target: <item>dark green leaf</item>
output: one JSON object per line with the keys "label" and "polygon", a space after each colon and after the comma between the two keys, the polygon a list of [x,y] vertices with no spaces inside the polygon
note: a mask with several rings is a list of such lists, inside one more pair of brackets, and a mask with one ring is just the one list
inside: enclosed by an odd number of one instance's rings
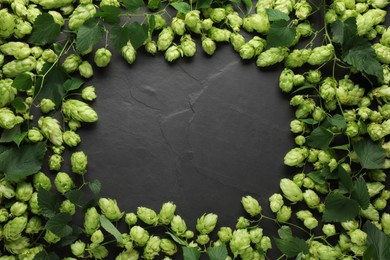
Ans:
{"label": "dark green leaf", "polygon": [[70,214],[64,213],[58,213],[58,214],[49,219],[46,223],[45,227],[60,238],[70,235],[73,231],[73,229],[67,224],[71,221],[72,217]]}
{"label": "dark green leaf", "polygon": [[383,71],[380,63],[377,59],[376,54],[374,50],[368,40],[362,37],[357,36],[350,39],[353,41],[353,45],[351,48],[343,50],[343,54],[342,57],[344,61],[355,68],[359,71],[363,73],[368,75],[377,77],[379,80],[383,80]]}
{"label": "dark green leaf", "polygon": [[319,149],[324,149],[328,148],[334,137],[334,134],[327,129],[321,126],[319,126],[310,133],[306,140],[306,144],[311,147]]}
{"label": "dark green leaf", "polygon": [[189,245],[188,244],[186,241],[178,237],[174,234],[169,232],[164,232],[167,234],[177,243],[180,245],[185,246]]}
{"label": "dark green leaf", "polygon": [[291,230],[290,228],[282,227],[282,228],[278,230],[279,235],[281,239],[277,238],[273,238],[279,250],[288,257],[294,257],[301,253],[307,254],[309,252],[309,248],[305,240],[295,237],[292,236]]}
{"label": "dark green leaf", "polygon": [[196,247],[182,247],[184,260],[198,260],[200,256],[200,250]]}
{"label": "dark green leaf", "polygon": [[78,203],[83,195],[83,192],[81,190],[75,189],[65,193],[64,196],[72,202],[72,203],[77,204],[78,204]]}
{"label": "dark green leaf", "polygon": [[115,49],[117,50],[121,50],[122,47],[126,45],[129,40],[129,37],[128,32],[126,27],[122,27],[118,25],[116,25],[112,27],[109,33],[110,39],[113,44]]}
{"label": "dark green leaf", "polygon": [[76,49],[81,53],[83,53],[91,49],[95,45],[101,41],[101,40],[104,36],[104,27],[97,19],[93,18],[87,21],[78,29],[76,39]]}
{"label": "dark green leaf", "polygon": [[340,182],[344,187],[347,191],[351,192],[353,188],[353,182],[351,177],[342,166],[338,166],[337,171],[338,177],[340,181]]}
{"label": "dark green leaf", "polygon": [[323,221],[328,222],[341,222],[350,220],[354,218],[358,215],[360,208],[358,203],[354,200],[348,198],[341,194],[337,193],[330,193],[325,199],[325,210],[323,216]]}
{"label": "dark green leaf", "polygon": [[307,124],[311,125],[315,125],[319,123],[318,121],[312,118],[308,118],[304,119],[301,119],[299,120]]}
{"label": "dark green leaf", "polygon": [[197,0],[196,7],[196,9],[203,9],[208,8],[210,7],[212,2],[214,1],[212,0]]}
{"label": "dark green leaf", "polygon": [[64,83],[64,90],[67,92],[74,90],[76,90],[80,88],[84,83],[84,81],[78,78],[75,78],[74,77],[67,79]]}
{"label": "dark green leaf", "polygon": [[17,146],[19,147],[20,145],[27,135],[27,132],[23,132],[19,133],[13,136],[13,139],[12,139]]}
{"label": "dark green leaf", "polygon": [[343,116],[339,114],[335,114],[334,116],[330,117],[327,118],[330,124],[340,129],[345,129],[347,125],[345,120]]}
{"label": "dark green leaf", "polygon": [[315,85],[311,84],[305,82],[303,85],[292,92],[290,93],[293,94],[294,94],[303,90],[310,89],[315,89],[316,87]]}
{"label": "dark green leaf", "polygon": [[[67,74],[61,66],[55,66],[50,69],[50,71],[45,72],[47,73],[42,84],[42,80],[44,79],[40,78],[37,81],[36,87],[38,99],[46,98],[50,99],[55,103],[57,108],[61,105],[62,100],[66,93],[66,91],[64,87],[64,83],[71,77]],[[44,69],[49,69],[52,64],[44,64]]]}
{"label": "dark green leaf", "polygon": [[126,9],[131,12],[136,13],[140,8],[144,6],[144,1],[142,0],[124,0],[122,1]]}
{"label": "dark green leaf", "polygon": [[343,150],[345,151],[349,151],[350,149],[350,144],[343,144],[345,145],[332,146],[333,149]]}
{"label": "dark green leaf", "polygon": [[221,244],[221,245],[213,247],[211,247],[207,248],[207,253],[210,259],[211,260],[217,260],[226,259],[228,255],[228,253],[227,248],[225,244]]}
{"label": "dark green leaf", "polygon": [[285,13],[275,9],[266,9],[267,14],[270,22],[279,21],[281,20],[288,21],[290,20],[290,17]]}
{"label": "dark green leaf", "polygon": [[83,232],[83,231],[84,230],[79,227],[74,225],[70,227],[72,228],[72,233],[64,237],[58,242],[55,244],[57,248],[58,247],[63,247],[68,246],[75,242],[80,236]]}
{"label": "dark green leaf", "polygon": [[55,53],[60,54],[62,51],[64,47],[61,43],[57,42],[55,43],[53,43],[53,48],[55,52]]}
{"label": "dark green leaf", "polygon": [[267,44],[267,47],[286,47],[290,45],[294,40],[295,39],[296,31],[295,27],[290,27],[288,26],[288,22],[284,20],[279,20],[272,23],[268,32],[266,40]]}
{"label": "dark green leaf", "polygon": [[26,73],[21,73],[15,77],[12,83],[12,87],[13,87],[19,90],[30,90],[33,85],[33,81],[31,75],[30,75]]}
{"label": "dark green leaf", "polygon": [[359,203],[360,207],[363,209],[367,209],[370,203],[370,197],[368,191],[367,185],[363,177],[361,175],[354,183],[353,190],[351,194],[351,199],[352,199]]}
{"label": "dark green leaf", "polygon": [[348,40],[356,35],[357,35],[357,31],[356,18],[352,17],[349,18],[343,22],[342,22],[338,20],[334,22],[331,24],[332,38],[335,42],[340,44],[345,46],[345,42],[348,42]]}
{"label": "dark green leaf", "polygon": [[5,179],[11,181],[16,182],[20,181],[26,177],[33,174],[37,173],[41,168],[46,150],[46,142],[39,142],[34,144],[25,144],[19,147],[13,147],[4,152],[0,154],[0,172],[3,172],[5,175]]}
{"label": "dark green leaf", "polygon": [[90,189],[95,195],[99,194],[99,193],[101,189],[101,182],[98,180],[96,179],[94,180],[88,184],[88,185]]}
{"label": "dark green leaf", "polygon": [[53,192],[47,191],[43,189],[39,189],[38,194],[38,205],[42,213],[42,215],[48,218],[55,216],[59,209],[61,203],[61,199],[56,196]]}
{"label": "dark green leaf", "polygon": [[315,183],[320,184],[324,184],[326,181],[325,175],[324,177],[322,173],[321,175],[321,171],[313,171],[315,172],[311,172],[307,174],[309,178],[313,180]]}
{"label": "dark green leaf", "polygon": [[247,12],[248,15],[251,11],[252,9],[252,0],[242,0],[242,1],[244,4],[246,8]]}
{"label": "dark green leaf", "polygon": [[100,17],[105,21],[110,24],[118,24],[120,21],[119,15],[121,12],[120,8],[118,7],[106,5],[102,5],[101,8],[102,12],[97,12],[95,15],[95,17]]}
{"label": "dark green leaf", "polygon": [[117,241],[118,242],[122,242],[123,239],[121,234],[117,228],[103,215],[100,215],[99,218],[101,226],[109,233],[114,236]]}
{"label": "dark green leaf", "polygon": [[184,14],[189,13],[187,12],[191,11],[191,7],[188,3],[184,2],[174,2],[170,4],[170,5],[178,11]]}
{"label": "dark green leaf", "polygon": [[53,18],[50,14],[46,13],[42,13],[35,19],[30,37],[28,38],[28,42],[32,44],[41,45],[45,45],[49,43],[53,43],[59,35],[60,33],[60,25],[56,23],[55,23]]}
{"label": "dark green leaf", "polygon": [[44,250],[41,251],[37,254],[34,256],[33,260],[58,260],[60,259],[58,255],[57,254],[53,252],[49,252],[49,253]]}
{"label": "dark green leaf", "polygon": [[155,11],[156,10],[160,8],[161,4],[161,0],[148,0],[147,6],[149,10]]}
{"label": "dark green leaf", "polygon": [[367,249],[364,254],[364,260],[375,260],[373,259],[383,260],[390,259],[390,237],[385,234],[369,221],[367,220],[362,229],[368,235],[367,240]]}
{"label": "dark green leaf", "polygon": [[21,97],[16,97],[11,103],[12,107],[16,110],[21,112],[25,112],[28,108],[27,104],[24,101]]}
{"label": "dark green leaf", "polygon": [[148,37],[148,27],[145,25],[141,25],[137,22],[132,22],[134,23],[130,23],[126,28],[127,28],[127,32],[129,36],[129,38],[134,49],[137,49],[142,46],[145,41]]}
{"label": "dark green leaf", "polygon": [[[10,129],[4,129],[1,135],[0,139],[0,143],[8,143],[13,141],[14,136],[21,133],[20,126],[21,125],[17,125]],[[1,158],[1,153],[0,156]]]}
{"label": "dark green leaf", "polygon": [[370,139],[369,138],[365,138],[353,144],[353,147],[358,156],[360,160],[361,166],[366,169],[382,169],[385,161],[385,154],[383,149],[380,143],[374,142]]}

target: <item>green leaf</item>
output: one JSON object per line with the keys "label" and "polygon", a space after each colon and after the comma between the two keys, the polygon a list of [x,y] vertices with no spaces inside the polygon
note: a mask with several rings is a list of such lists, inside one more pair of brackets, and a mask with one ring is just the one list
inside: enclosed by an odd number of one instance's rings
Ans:
{"label": "green leaf", "polygon": [[149,27],[148,31],[151,36],[155,28],[155,17],[154,15],[150,15],[148,19],[148,23]]}
{"label": "green leaf", "polygon": [[367,249],[364,254],[363,259],[366,260],[379,259],[381,260],[390,259],[390,237],[388,236],[380,230],[368,220],[367,220],[363,226],[362,230],[368,235],[367,240]]}
{"label": "green leaf", "polygon": [[101,40],[104,36],[104,27],[97,19],[93,18],[87,21],[78,29],[76,39],[76,48],[78,52],[83,53],[87,51],[92,48],[94,48],[92,47],[101,41]]}
{"label": "green leaf", "polygon": [[99,218],[101,226],[109,233],[113,235],[117,241],[118,242],[122,242],[123,239],[121,234],[117,228],[103,215],[100,215]]}
{"label": "green leaf", "polygon": [[293,94],[297,93],[303,90],[310,89],[315,89],[316,87],[315,85],[311,84],[305,82],[303,85],[292,92],[290,93]]}
{"label": "green leaf", "polygon": [[321,171],[313,171],[315,172],[310,172],[307,174],[309,178],[313,180],[315,183],[320,184],[320,185],[325,183],[326,181],[325,175],[324,177],[322,173],[321,175]]}
{"label": "green leaf", "polygon": [[95,195],[99,194],[99,193],[101,189],[101,182],[98,180],[96,179],[94,180],[88,184],[88,185],[90,189]]}
{"label": "green leaf", "polygon": [[12,83],[12,87],[13,87],[19,90],[27,90],[31,89],[33,85],[33,81],[31,75],[30,75],[26,73],[21,73],[15,77]]}
{"label": "green leaf", "polygon": [[380,143],[374,142],[370,139],[369,138],[365,138],[353,144],[354,151],[356,152],[360,160],[361,166],[366,169],[379,169],[383,168],[385,160],[385,153]]}
{"label": "green leaf", "polygon": [[327,117],[328,122],[332,125],[340,129],[345,129],[347,125],[345,120],[343,116],[339,114],[335,114],[335,115],[331,117]]}
{"label": "green leaf", "polygon": [[305,240],[298,238],[293,236],[290,228],[286,226],[284,226],[278,230],[278,233],[281,238],[273,238],[275,242],[278,249],[284,254],[288,257],[294,257],[301,253],[307,254],[309,252],[309,248]]}
{"label": "green leaf", "polygon": [[[0,139],[0,143],[8,143],[13,141],[14,136],[15,136],[21,133],[20,126],[21,125],[17,125],[10,129],[4,129],[1,135]],[[0,156],[1,158],[1,153]]]}
{"label": "green leaf", "polygon": [[21,97],[16,97],[11,103],[12,107],[16,110],[21,112],[25,112],[28,108],[27,104],[24,101]]}
{"label": "green leaf", "polygon": [[184,246],[188,246],[188,243],[184,240],[178,237],[174,234],[169,232],[164,232],[167,234],[177,243],[180,245]]}
{"label": "green leaf", "polygon": [[312,118],[308,118],[304,119],[301,119],[299,120],[307,124],[311,125],[315,125],[319,123],[318,121]]}
{"label": "green leaf", "polygon": [[14,141],[15,144],[19,147],[20,145],[23,141],[27,135],[27,131],[23,132],[22,132],[14,135],[12,141]]}
{"label": "green leaf", "polygon": [[266,40],[267,44],[267,47],[288,47],[294,40],[295,39],[296,31],[295,27],[289,27],[288,21],[283,20],[279,20],[272,23],[268,32]]}
{"label": "green leaf", "polygon": [[319,149],[324,149],[328,148],[334,137],[333,133],[327,129],[321,126],[319,126],[310,133],[306,140],[306,144],[311,147]]}
{"label": "green leaf", "polygon": [[119,16],[121,12],[120,8],[115,6],[103,5],[101,8],[102,12],[97,12],[95,15],[95,17],[100,17],[105,21],[110,24],[117,24],[121,21],[120,20]]}
{"label": "green leaf", "polygon": [[353,189],[351,193],[351,199],[352,199],[359,203],[360,207],[363,209],[367,209],[370,203],[370,197],[368,191],[367,185],[363,177],[361,175],[354,183]]}
{"label": "green leaf", "polygon": [[281,20],[288,21],[290,20],[290,17],[285,13],[275,9],[266,9],[267,14],[270,22],[279,21]]}
{"label": "green leaf", "polygon": [[340,150],[349,151],[350,149],[350,144],[346,143],[348,144],[341,145],[333,146],[331,148]]}
{"label": "green leaf", "polygon": [[359,213],[360,208],[358,203],[354,200],[350,199],[339,193],[330,193],[325,199],[325,210],[323,214],[323,221],[328,222],[341,222],[350,220],[356,217]]}
{"label": "green leaf", "polygon": [[353,182],[351,177],[342,166],[338,166],[337,171],[338,177],[340,181],[340,182],[343,186],[345,188],[350,192],[353,190]]}
{"label": "green leaf", "polygon": [[182,247],[184,260],[198,260],[200,256],[200,250],[196,247]]}
{"label": "green leaf", "polygon": [[[37,95],[38,99],[46,98],[51,99],[55,103],[57,108],[61,105],[62,100],[66,93],[64,86],[64,84],[70,77],[64,70],[61,66],[55,66],[51,68],[51,64],[46,63],[43,68],[46,74],[44,79],[41,77],[37,79],[36,86]],[[43,79],[43,84],[42,82]]]}
{"label": "green leaf", "polygon": [[170,4],[173,8],[180,12],[184,14],[189,13],[187,12],[191,11],[191,7],[188,3],[184,2],[174,2]]}
{"label": "green leaf", "polygon": [[63,247],[68,246],[75,242],[80,236],[83,232],[83,229],[78,226],[74,225],[71,226],[72,230],[72,233],[64,237],[58,242],[56,244],[57,247]]}
{"label": "green leaf", "polygon": [[44,45],[55,42],[56,38],[59,36],[61,27],[59,24],[55,23],[53,18],[50,14],[46,13],[43,13],[38,16],[37,17],[34,22],[32,31],[30,36],[27,41],[31,44],[42,45]]}
{"label": "green leaf", "polygon": [[39,142],[34,144],[25,144],[19,147],[13,147],[0,154],[0,172],[5,173],[5,179],[9,181],[18,182],[30,175],[37,173],[41,168],[46,151],[46,142]]}
{"label": "green leaf", "polygon": [[70,191],[69,191],[64,194],[64,196],[72,202],[72,203],[77,204],[78,204],[78,203],[83,195],[83,192],[81,190],[75,189]]}
{"label": "green leaf", "polygon": [[45,227],[59,237],[64,237],[70,235],[73,231],[73,229],[66,223],[68,223],[72,220],[72,216],[70,214],[66,213],[58,213],[58,214],[49,219],[46,223]]}
{"label": "green leaf", "polygon": [[126,9],[131,12],[136,13],[140,8],[144,6],[144,1],[142,0],[124,0],[122,1]]}
{"label": "green leaf", "polygon": [[67,92],[79,89],[84,83],[84,81],[78,78],[75,78],[74,77],[67,79],[64,83],[64,90]]}
{"label": "green leaf", "polygon": [[331,26],[332,37],[333,41],[342,45],[344,45],[348,40],[350,38],[356,35],[357,35],[357,31],[356,18],[352,17],[349,18],[343,22],[342,22],[338,20],[332,23]]}
{"label": "green leaf", "polygon": [[39,253],[34,256],[33,260],[58,260],[60,259],[58,255],[56,253],[52,252],[45,252],[47,251],[43,249],[43,250],[39,252]]}
{"label": "green leaf", "polygon": [[244,4],[246,8],[247,12],[248,15],[251,11],[252,9],[252,0],[242,0],[242,1]]}
{"label": "green leaf", "polygon": [[42,213],[42,215],[48,218],[55,216],[59,209],[61,203],[61,199],[54,194],[53,192],[47,191],[43,189],[39,189],[38,194],[38,205]]}
{"label": "green leaf", "polygon": [[351,48],[344,50],[342,57],[344,61],[355,68],[359,71],[363,73],[368,75],[377,77],[379,80],[383,80],[383,71],[380,63],[377,59],[376,54],[374,50],[368,40],[362,37],[356,36],[350,39],[355,44]]}
{"label": "green leaf", "polygon": [[222,245],[207,248],[207,253],[210,259],[211,260],[216,260],[225,259],[228,257],[228,253],[226,245],[223,243],[224,244],[220,244]]}
{"label": "green leaf", "polygon": [[212,2],[214,1],[212,0],[197,0],[196,7],[196,9],[203,9],[208,8],[210,7]]}
{"label": "green leaf", "polygon": [[122,47],[126,45],[126,44],[129,40],[129,36],[126,27],[122,27],[118,25],[114,25],[109,32],[109,36],[111,41],[113,44],[115,49],[119,51],[120,51]]}
{"label": "green leaf", "polygon": [[145,25],[141,25],[137,22],[132,22],[134,23],[130,23],[126,28],[127,28],[127,32],[129,36],[129,38],[134,49],[137,49],[143,45],[145,41],[148,37],[148,27]]}

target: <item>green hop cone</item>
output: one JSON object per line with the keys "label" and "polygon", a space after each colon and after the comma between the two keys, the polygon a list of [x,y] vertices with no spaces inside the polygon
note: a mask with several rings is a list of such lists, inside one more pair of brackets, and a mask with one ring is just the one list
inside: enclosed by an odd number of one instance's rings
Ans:
{"label": "green hop cone", "polygon": [[223,21],[226,17],[226,12],[224,8],[213,8],[210,14],[210,17],[214,22],[219,23]]}
{"label": "green hop cone", "polygon": [[216,42],[229,42],[231,33],[229,30],[225,29],[221,29],[216,27],[213,27],[209,29],[208,34],[210,38],[211,39]]}
{"label": "green hop cone", "polygon": [[250,230],[249,230],[251,241],[251,242],[255,244],[259,244],[260,243],[263,236],[263,229],[258,227],[254,228]]}
{"label": "green hop cone", "polygon": [[92,243],[100,244],[101,243],[104,241],[104,237],[103,232],[99,229],[97,230],[92,234],[90,239]]}
{"label": "green hop cone", "polygon": [[71,73],[76,71],[81,63],[82,63],[82,60],[80,56],[76,54],[69,54],[71,55],[67,56],[62,65],[62,66],[67,73]]}
{"label": "green hop cone", "polygon": [[48,139],[49,139],[51,143],[58,146],[62,145],[63,141],[62,137],[62,133],[59,122],[55,119],[51,117],[40,117],[38,121],[38,125],[41,129],[41,133]]}
{"label": "green hop cone", "polygon": [[195,55],[196,51],[196,46],[195,42],[192,38],[190,34],[186,34],[182,36],[180,40],[181,44],[181,49],[183,53],[183,55],[187,57],[191,57]]}
{"label": "green hop cone", "polygon": [[230,36],[230,43],[231,43],[233,47],[236,52],[239,52],[241,47],[245,44],[245,39],[241,34],[237,33],[232,33]]}
{"label": "green hop cone", "polygon": [[36,234],[40,232],[43,228],[42,221],[38,216],[32,216],[29,220],[26,227],[25,232],[28,234]]}
{"label": "green hop cone", "polygon": [[70,160],[71,160],[71,164],[72,172],[75,173],[82,175],[86,173],[87,171],[88,158],[87,157],[83,151],[78,151],[80,152],[76,152],[72,153]]}
{"label": "green hop cone", "polygon": [[169,62],[171,62],[183,56],[183,52],[181,47],[180,46],[172,45],[165,51],[165,59]]}
{"label": "green hop cone", "polygon": [[303,198],[306,204],[309,208],[313,208],[317,207],[320,203],[320,199],[318,195],[312,190],[311,189],[307,189],[303,194]]}
{"label": "green hop cone", "polygon": [[[13,101],[17,92],[18,91],[14,88],[12,86],[13,81],[10,79],[3,79],[5,80],[0,80],[0,108],[7,106],[7,105]],[[2,62],[0,60],[0,68]],[[0,57],[1,59],[1,55],[0,53]]]}
{"label": "green hop cone", "polygon": [[41,210],[38,204],[38,192],[34,192],[32,195],[30,200],[29,201],[29,208],[32,213],[36,215],[40,215],[41,214]]}
{"label": "green hop cone", "polygon": [[117,221],[123,217],[124,213],[125,212],[121,212],[117,204],[116,200],[104,198],[100,198],[98,202],[98,203],[103,215],[107,218],[112,221]]}
{"label": "green hop cone", "polygon": [[294,148],[287,153],[284,158],[284,164],[288,166],[297,166],[299,167],[303,165],[305,159],[308,157],[309,153],[308,149],[305,147],[298,147]]}
{"label": "green hop cone", "polygon": [[54,183],[58,191],[63,194],[69,191],[75,187],[75,185],[73,181],[69,175],[67,173],[63,172],[58,172],[54,180]]}
{"label": "green hop cone", "polygon": [[157,43],[155,41],[149,40],[145,43],[145,48],[146,52],[151,53],[149,54],[155,55],[157,52]]}
{"label": "green hop cone", "polygon": [[31,53],[31,50],[28,44],[23,42],[8,42],[1,45],[0,46],[0,52],[5,55],[9,55],[14,57],[16,59],[24,59],[28,57]]}
{"label": "green hop cone", "polygon": [[9,213],[7,209],[5,208],[0,208],[0,223],[3,223],[8,221],[9,217]]}
{"label": "green hop cone", "polygon": [[53,18],[55,23],[56,23],[62,27],[63,26],[65,22],[64,23],[64,19],[60,13],[56,11],[50,10],[52,11],[48,11],[48,15],[49,13]]}
{"label": "green hop cone", "polygon": [[100,244],[94,243],[90,243],[87,249],[89,251],[93,258],[98,259],[102,259],[106,258],[109,254],[109,252],[105,246]]}
{"label": "green hop cone", "polygon": [[125,218],[125,222],[130,226],[134,225],[136,224],[138,219],[136,214],[134,213],[126,213]]}
{"label": "green hop cone", "polygon": [[258,57],[256,63],[258,67],[267,67],[283,61],[288,55],[288,48],[284,47],[272,47],[267,50],[262,52]]}
{"label": "green hop cone", "polygon": [[236,226],[237,229],[245,229],[250,226],[250,221],[244,217],[242,216],[240,216],[237,221]]}
{"label": "green hop cone", "polygon": [[197,220],[196,228],[199,232],[201,234],[208,234],[212,232],[217,224],[218,216],[212,213],[208,213],[203,215],[199,218]]}
{"label": "green hop cone", "polygon": [[158,216],[158,220],[160,224],[167,225],[169,225],[173,219],[176,208],[176,205],[172,202],[167,202],[163,204]]}
{"label": "green hop cone", "polygon": [[244,43],[239,49],[239,53],[241,58],[244,59],[252,59],[255,55],[255,48],[251,45],[247,43]]}
{"label": "green hop cone", "polygon": [[260,214],[262,209],[257,200],[251,196],[247,195],[248,196],[242,197],[241,202],[245,210],[250,216],[254,217]]}
{"label": "green hop cone", "polygon": [[196,240],[197,243],[201,245],[205,245],[210,242],[210,239],[209,235],[205,234],[202,234],[198,235],[198,236]]}
{"label": "green hop cone", "polygon": [[230,227],[221,227],[217,234],[218,234],[218,236],[219,240],[223,243],[229,242],[231,240],[233,231],[232,230]]}
{"label": "green hop cone", "polygon": [[168,49],[171,45],[173,41],[174,37],[174,32],[172,28],[173,27],[166,27],[159,33],[157,41],[157,47],[159,51],[164,51]]}
{"label": "green hop cone", "polygon": [[275,193],[269,197],[270,207],[271,211],[275,213],[279,211],[284,204],[283,197],[281,194]]}
{"label": "green hop cone", "polygon": [[149,225],[157,225],[158,221],[158,216],[154,210],[144,207],[138,207],[137,210],[137,216],[140,220]]}
{"label": "green hop cone", "polygon": [[49,157],[49,169],[53,171],[59,171],[61,168],[63,160],[62,156],[57,154],[54,154]]}
{"label": "green hop cone", "polygon": [[286,68],[282,70],[282,71],[279,78],[279,88],[284,92],[289,92],[293,89],[294,85],[293,83],[294,73],[291,69]]}
{"label": "green hop cone", "polygon": [[192,30],[196,30],[197,27],[200,22],[200,11],[198,10],[191,10],[190,12],[186,13],[184,21],[186,26],[190,28]]}
{"label": "green hop cone", "polygon": [[21,254],[27,251],[30,246],[30,242],[29,238],[25,237],[21,237],[17,240],[13,241],[5,241],[4,245],[5,249],[5,250],[14,255],[18,255],[22,257]]}
{"label": "green hop cone", "polygon": [[27,225],[27,220],[28,222],[27,216],[18,216],[7,222],[3,227],[3,238],[6,240],[13,241],[18,240],[21,236],[22,238],[22,233],[25,229]]}
{"label": "green hop cone", "polygon": [[231,13],[226,16],[227,20],[227,23],[229,27],[234,31],[232,32],[239,32],[241,27],[243,23],[243,19],[241,18],[237,12],[232,12],[234,13]]}
{"label": "green hop cone", "polygon": [[153,29],[158,30],[160,30],[164,28],[167,24],[165,19],[162,15],[158,14],[154,14],[155,24],[155,28]]}
{"label": "green hop cone", "polygon": [[95,53],[94,57],[94,61],[97,67],[107,67],[111,60],[112,54],[108,49],[104,48],[99,48]]}
{"label": "green hop cone", "polygon": [[149,234],[148,231],[143,228],[139,226],[133,226],[130,230],[130,235],[132,239],[136,244],[137,245],[141,247],[146,245],[147,242],[149,238]]}
{"label": "green hop cone", "polygon": [[229,244],[231,250],[234,256],[238,256],[238,255],[243,253],[247,248],[250,248],[250,245],[251,241],[249,232],[245,229],[238,229],[233,232],[232,237]]}
{"label": "green hop cone", "polygon": [[62,213],[66,213],[73,216],[76,212],[76,205],[69,200],[64,200],[61,204],[59,210]]}
{"label": "green hop cone", "polygon": [[12,184],[8,181],[4,179],[0,180],[0,190],[2,197],[9,199],[15,197],[15,190]]}
{"label": "green hop cone", "polygon": [[132,45],[130,41],[126,43],[126,45],[122,47],[121,51],[122,57],[126,60],[128,64],[133,64],[136,59],[136,51]]}
{"label": "green hop cone", "polygon": [[27,204],[23,202],[17,201],[18,202],[14,202],[10,208],[10,212],[12,216],[20,216],[26,213],[27,208],[28,206]]}
{"label": "green hop cone", "polygon": [[304,220],[303,219],[304,225],[305,227],[311,230],[317,227],[318,226],[318,222],[317,219],[314,218],[314,217],[310,217],[308,218]]}
{"label": "green hop cone", "polygon": [[175,215],[172,220],[171,223],[171,228],[173,232],[179,236],[183,236],[187,229],[187,227],[185,222],[179,215]]}
{"label": "green hop cone", "polygon": [[278,222],[282,222],[280,223],[286,222],[290,219],[292,214],[292,210],[291,207],[284,205],[283,205],[277,213],[277,214],[276,218]]}
{"label": "green hop cone", "polygon": [[22,117],[18,116],[15,115],[9,108],[5,107],[4,108],[0,108],[0,128],[8,129],[12,129],[14,126],[19,124],[23,122],[24,121]]}
{"label": "green hop cone", "polygon": [[96,97],[95,87],[93,86],[88,86],[84,88],[83,88],[82,92],[81,95],[82,93],[82,98],[85,100],[89,101],[93,101],[97,96]]}
{"label": "green hop cone", "polygon": [[184,20],[177,17],[173,17],[171,23],[171,27],[174,33],[178,35],[183,35],[185,32],[185,24]]}
{"label": "green hop cone", "polygon": [[316,66],[317,65],[321,65],[329,61],[334,58],[335,54],[335,52],[334,48],[332,44],[328,44],[326,45],[320,46],[313,49],[307,61],[310,65]]}
{"label": "green hop cone", "polygon": [[144,248],[143,255],[144,258],[147,259],[154,259],[159,253],[161,249],[160,246],[161,241],[159,237],[151,235],[149,239]]}
{"label": "green hop cone", "polygon": [[266,34],[268,31],[270,27],[270,23],[268,17],[268,16],[265,11],[263,12],[257,13],[246,16],[243,20],[243,22],[242,27],[247,31],[250,33],[254,32],[254,31],[262,34]]}
{"label": "green hop cone", "polygon": [[[86,21],[91,18],[93,18],[96,12],[96,8],[95,5],[90,2],[91,3],[80,4],[77,6],[69,17],[69,20],[68,25],[70,30],[74,31],[78,29]],[[67,1],[71,3],[73,1],[68,0]]]}
{"label": "green hop cone", "polygon": [[81,139],[79,135],[75,132],[71,130],[70,130],[63,132],[63,140],[65,144],[71,147],[75,147],[76,146],[80,143]]}
{"label": "green hop cone", "polygon": [[64,101],[62,105],[62,111],[63,113],[67,118],[74,119],[81,122],[87,122],[89,123],[94,122],[98,120],[98,116],[96,112],[87,104],[82,101],[77,100],[73,99],[69,99],[65,101]]}
{"label": "green hop cone", "polygon": [[352,243],[353,243],[359,246],[362,246],[366,244],[368,236],[365,232],[359,229],[357,229],[349,233],[350,238]]}
{"label": "green hop cone", "polygon": [[291,180],[287,178],[283,178],[280,182],[280,187],[283,193],[284,197],[291,201],[291,202],[295,203],[299,201],[303,200],[303,194],[301,189]]}
{"label": "green hop cone", "polygon": [[334,224],[324,224],[322,228],[322,231],[327,237],[332,236],[336,234],[336,229]]}
{"label": "green hop cone", "polygon": [[177,253],[177,249],[178,251],[176,244],[171,240],[166,238],[162,238],[160,242],[160,247],[163,253],[169,256],[172,256]]}
{"label": "green hop cone", "polygon": [[54,102],[50,99],[44,98],[40,101],[39,106],[40,108],[43,113],[48,113],[54,110],[56,106]]}
{"label": "green hop cone", "polygon": [[29,182],[21,182],[17,184],[15,192],[15,196],[17,200],[24,201],[29,201],[32,195],[33,191],[33,187],[31,183]]}
{"label": "green hop cone", "polygon": [[215,41],[214,41],[210,38],[206,37],[202,37],[202,47],[203,51],[209,55],[213,55],[216,49],[216,45]]}
{"label": "green hop cone", "polygon": [[51,49],[45,49],[42,53],[42,59],[46,62],[53,63],[57,61],[58,57],[56,53]]}
{"label": "green hop cone", "polygon": [[93,69],[91,64],[87,61],[83,61],[78,67],[80,75],[85,78],[91,78],[93,75]]}
{"label": "green hop cone", "polygon": [[385,212],[384,212],[381,217],[381,221],[380,221],[383,231],[386,235],[390,235],[390,214]]}
{"label": "green hop cone", "polygon": [[72,244],[70,246],[72,254],[77,257],[81,257],[83,256],[85,251],[86,245],[83,241],[79,240],[77,241],[76,241]]}
{"label": "green hop cone", "polygon": [[98,213],[96,208],[94,207],[90,207],[92,208],[88,208],[84,216],[84,229],[86,234],[88,235],[92,235],[95,231],[99,229],[100,225],[99,217],[99,213]]}

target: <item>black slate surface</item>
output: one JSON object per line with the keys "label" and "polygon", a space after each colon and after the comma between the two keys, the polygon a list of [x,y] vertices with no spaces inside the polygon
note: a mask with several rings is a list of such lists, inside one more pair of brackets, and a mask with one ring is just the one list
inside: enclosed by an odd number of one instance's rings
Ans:
{"label": "black slate surface", "polygon": [[292,135],[289,130],[289,123],[293,116],[288,97],[278,89],[278,79],[281,68],[274,68],[263,71],[257,68],[254,60],[243,62],[228,44],[220,44],[212,58],[203,53],[199,44],[196,56],[189,59],[181,59],[171,64],[165,61],[161,53],[154,57],[140,50],[136,62],[129,66],[118,54],[114,54],[113,61],[107,69],[96,69],[94,79],[86,83],[96,86],[98,98],[92,104],[100,116],[96,124],[81,129],[82,144],[78,149],[85,151],[89,158],[89,166],[86,178],[90,180],[97,178],[102,182],[101,196],[115,198],[125,212],[136,211],[137,206],[144,206],[159,210],[163,202],[172,201],[177,204],[177,212],[186,220],[189,227],[194,228],[197,218],[205,213],[212,212],[219,215],[219,227],[225,225],[234,226],[238,217],[244,213],[240,203],[241,197],[249,194],[258,199],[264,208],[268,210],[268,197],[275,192],[279,192],[279,178],[292,175],[283,163],[284,154],[293,146]]}

